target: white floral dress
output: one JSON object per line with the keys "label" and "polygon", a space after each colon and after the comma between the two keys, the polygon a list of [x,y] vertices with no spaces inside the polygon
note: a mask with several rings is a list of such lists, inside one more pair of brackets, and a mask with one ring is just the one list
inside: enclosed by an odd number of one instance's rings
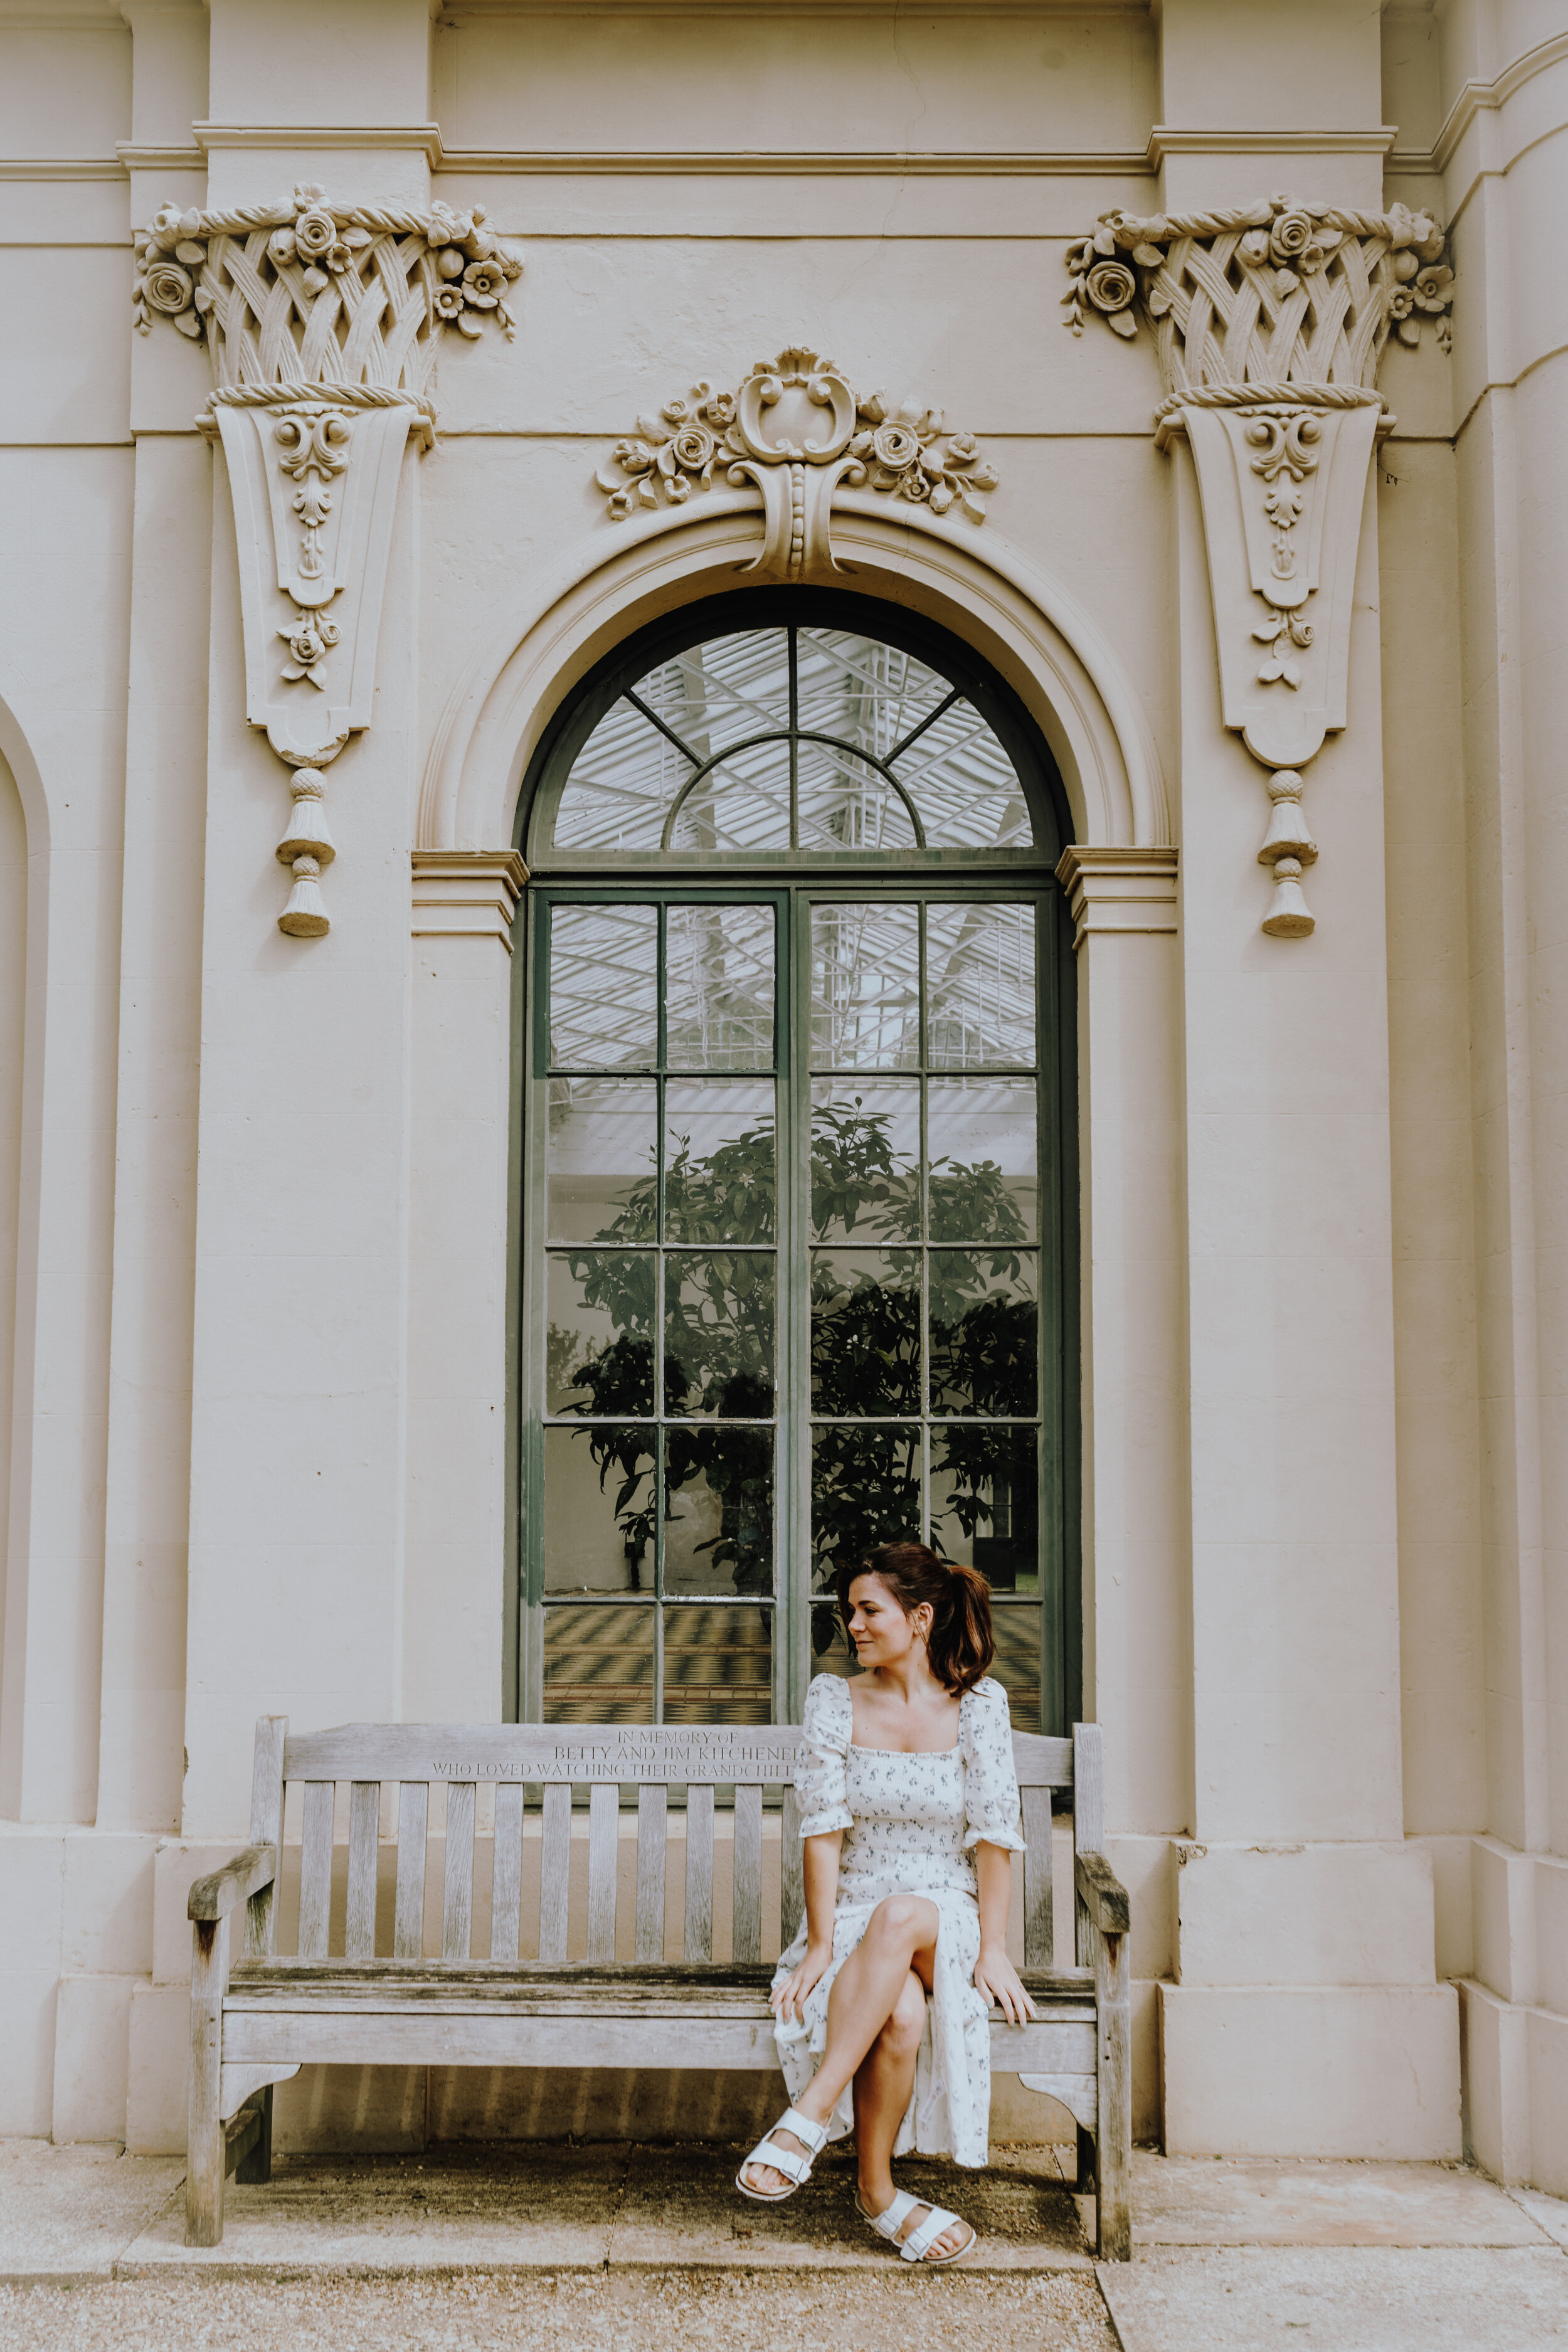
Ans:
{"label": "white floral dress", "polygon": [[[980,2168],[987,2162],[990,2092],[989,2017],[985,2001],[972,1981],[981,1937],[973,1847],[982,1841],[1021,1853],[1020,1810],[1006,1696],[999,1683],[985,1677],[961,1699],[958,1742],[951,1751],[906,1753],[855,1746],[850,1685],[839,1677],[822,1675],[810,1683],[796,1780],[803,1838],[843,1830],[831,1963],[805,2001],[805,2026],[781,2021],[774,2032],[792,2102],[802,2095],[824,2050],[829,1994],[839,1967],[859,1942],[877,1905],[890,1895],[917,1894],[935,1903],[940,1921],[925,2031],[918,2055],[913,2095],[896,2138],[894,2153],[949,2154],[961,2167]],[[846,2087],[828,2123],[831,2139],[852,2130],[852,2091]],[[805,1956],[805,1924],[776,1969],[776,1987]]]}

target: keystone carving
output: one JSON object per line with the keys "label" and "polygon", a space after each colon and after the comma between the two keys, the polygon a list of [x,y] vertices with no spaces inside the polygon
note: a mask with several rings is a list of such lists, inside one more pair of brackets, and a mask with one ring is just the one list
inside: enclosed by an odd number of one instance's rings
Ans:
{"label": "keystone carving", "polygon": [[750,482],[763,496],[764,514],[764,551],[747,569],[788,581],[840,571],[831,547],[830,517],[835,492],[845,482],[922,504],[940,516],[955,509],[978,525],[985,516],[984,494],[999,478],[971,434],[947,431],[942,413],[910,400],[895,406],[885,393],[858,395],[835,363],[804,349],[788,349],[772,362],[757,362],[735,392],[717,392],[705,381],[663,405],[657,417],[638,416],[636,436],[619,440],[595,478],[615,520],[681,502],[711,488],[717,476],[738,488]]}
{"label": "keystone carving", "polygon": [[1413,348],[1429,321],[1447,353],[1454,274],[1442,262],[1446,234],[1431,216],[1399,206],[1384,215],[1307,205],[1279,194],[1245,208],[1146,219],[1113,211],[1068,252],[1067,324],[1077,336],[1094,314],[1128,341],[1151,327],[1166,391],[1155,416],[1158,446],[1187,435],[1199,482],[1219,653],[1222,717],[1270,773],[1271,814],[1259,860],[1272,869],[1275,895],[1262,929],[1276,936],[1302,936],[1314,928],[1300,878],[1318,855],[1301,814],[1302,769],[1345,720],[1351,614],[1362,512],[1373,444],[1394,428],[1374,378],[1391,333]]}
{"label": "keystone carving", "polygon": [[279,927],[292,936],[318,937],[330,929],[319,874],[335,854],[322,803],[322,770],[371,719],[378,634],[403,455],[411,430],[426,449],[435,436],[435,357],[447,327],[473,341],[491,319],[510,340],[516,327],[505,298],[523,264],[489,228],[482,205],[463,213],[438,203],[424,212],[343,205],[307,183],[289,201],[213,213],[164,205],[136,239],[135,326],[145,334],[159,317],[210,352],[215,387],[199,426],[224,445],[237,533],[248,718],[292,771],[293,812],[277,852],[294,879]]}

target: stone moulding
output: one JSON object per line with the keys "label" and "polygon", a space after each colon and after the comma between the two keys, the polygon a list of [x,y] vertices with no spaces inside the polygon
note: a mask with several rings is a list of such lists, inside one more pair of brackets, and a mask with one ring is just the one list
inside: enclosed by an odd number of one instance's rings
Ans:
{"label": "stone moulding", "polygon": [[344,205],[306,183],[287,201],[215,213],[164,205],[137,239],[133,323],[145,335],[159,318],[210,352],[215,390],[197,425],[224,447],[237,532],[248,719],[292,771],[293,810],[276,853],[294,879],[279,927],[290,936],[319,937],[331,928],[319,877],[335,853],[323,806],[323,769],[372,719],[377,644],[403,455],[411,431],[424,449],[435,437],[435,355],[448,327],[474,341],[492,318],[510,340],[516,325],[505,299],[523,263],[488,226],[482,206],[462,213],[437,202],[426,211]]}
{"label": "stone moulding", "polygon": [[1373,445],[1394,426],[1374,378],[1390,334],[1414,348],[1428,320],[1447,353],[1454,274],[1442,262],[1446,234],[1431,215],[1398,206],[1383,215],[1308,205],[1278,194],[1241,208],[1164,217],[1110,213],[1068,251],[1067,324],[1076,335],[1096,315],[1126,341],[1151,326],[1166,392],[1155,415],[1157,446],[1186,436],[1198,478],[1218,648],[1222,717],[1269,773],[1271,814],[1258,861],[1272,870],[1274,888],[1264,932],[1301,937],[1315,928],[1300,880],[1318,855],[1301,811],[1302,772],[1329,733],[1345,728],[1351,615],[1362,513]]}
{"label": "stone moulding", "polygon": [[755,487],[763,500],[764,545],[748,570],[789,582],[840,572],[832,548],[829,518],[839,487],[867,488],[921,505],[938,517],[955,509],[977,524],[985,519],[984,495],[999,478],[971,434],[948,431],[942,413],[910,400],[895,406],[884,392],[859,395],[834,362],[803,348],[789,348],[772,362],[758,362],[734,392],[717,392],[705,381],[637,421],[637,435],[619,440],[595,478],[614,520],[680,504],[719,484]]}

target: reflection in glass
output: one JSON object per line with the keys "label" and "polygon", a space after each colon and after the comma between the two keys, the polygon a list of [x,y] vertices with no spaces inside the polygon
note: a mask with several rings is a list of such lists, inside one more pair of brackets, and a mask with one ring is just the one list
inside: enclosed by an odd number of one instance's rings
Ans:
{"label": "reflection in glass", "polygon": [[772,1430],[669,1424],[666,1432],[663,1581],[666,1591],[679,1594],[716,1593],[756,1597],[773,1591],[773,1439]]}
{"label": "reflection in glass", "polygon": [[728,1078],[671,1079],[667,1083],[665,1121],[665,1234],[669,1241],[766,1243],[773,1238],[776,1186],[773,1081]]}
{"label": "reflection in glass", "polygon": [[920,1087],[919,1079],[816,1079],[812,1080],[811,1209],[813,1237],[822,1241],[865,1240],[912,1241],[920,1239]]}
{"label": "reflection in glass", "polygon": [[774,1260],[771,1251],[739,1254],[668,1255],[665,1262],[665,1411],[678,1415],[713,1415],[726,1420],[767,1418],[773,1413],[774,1372]]}
{"label": "reflection in glass", "polygon": [[802,740],[797,753],[797,802],[800,846],[810,849],[877,851],[910,848],[916,845],[916,833],[906,804],[879,770],[836,746]]}
{"label": "reflection in glass", "polygon": [[836,1602],[826,1603],[817,1601],[811,1609],[811,1646],[809,1672],[813,1675],[832,1674],[847,1680],[860,1670]]}
{"label": "reflection in glass", "polygon": [[646,1426],[585,1426],[547,1428],[543,1433],[544,1468],[543,1562],[545,1593],[615,1594],[653,1589],[654,1432]]}
{"label": "reflection in glass", "polygon": [[[554,1241],[594,1241],[610,1237],[636,1189],[647,1186],[654,1174],[658,1107],[655,1079],[558,1078],[549,1080],[547,1156],[547,1234]],[[651,1230],[634,1238],[651,1238]]]}
{"label": "reflection in glass", "polygon": [[1039,1583],[1037,1433],[1033,1428],[997,1427],[967,1421],[933,1429],[930,1487],[931,1543],[945,1558],[978,1568],[995,1591],[1036,1596]]}
{"label": "reflection in glass", "polygon": [[928,1087],[931,1234],[932,1241],[1030,1243],[1038,1240],[1037,1082],[1028,1076],[933,1078]]}
{"label": "reflection in glass", "polygon": [[676,905],[668,908],[667,941],[667,1015],[668,1059],[671,1069],[771,1070],[774,1053],[774,912],[771,906]]}
{"label": "reflection in glass", "polygon": [[990,849],[1028,847],[1033,837],[1020,778],[1001,744],[971,703],[958,700],[937,719],[894,764],[894,772],[909,792],[920,815],[928,845]]}
{"label": "reflection in glass", "polygon": [[652,1351],[655,1265],[651,1254],[578,1251],[569,1255],[551,1253],[547,1260],[546,1412],[631,1417],[653,1412]]}
{"label": "reflection in glass", "polygon": [[876,1545],[899,1538],[920,1539],[921,1451],[919,1424],[867,1423],[816,1426],[813,1431],[812,1497],[813,1585],[827,1589],[841,1560],[854,1561]]}
{"label": "reflection in glass", "polygon": [[563,1068],[653,1066],[657,1049],[657,908],[650,906],[554,906],[551,917],[550,983],[551,1063]]}
{"label": "reflection in glass", "polygon": [[665,1720],[671,1723],[766,1723],[772,1717],[772,1644],[773,1612],[770,1608],[687,1607],[666,1609],[664,1664]]}
{"label": "reflection in glass", "polygon": [[618,700],[599,722],[575,761],[561,796],[552,828],[557,846],[613,852],[658,850],[668,808],[693,772],[693,763],[628,701]]}
{"label": "reflection in glass", "polygon": [[543,1719],[547,1722],[648,1722],[653,1717],[654,1612],[651,1605],[615,1607],[548,1606],[543,1614]]}
{"label": "reflection in glass", "polygon": [[728,743],[789,724],[787,637],[783,629],[735,633],[694,646],[645,676],[635,688],[636,695],[702,762]]}
{"label": "reflection in glass", "polygon": [[818,1249],[810,1255],[812,1411],[831,1415],[890,1415],[921,1412],[920,1318],[920,1253]]}
{"label": "reflection in glass", "polygon": [[815,906],[812,914],[812,1059],[814,1066],[866,1069],[919,1066],[919,926],[917,907],[906,904],[847,904]]}
{"label": "reflection in glass", "polygon": [[930,1062],[936,1066],[977,1068],[1009,1064],[1032,1066],[1036,1059],[1035,910],[1031,905],[972,903],[930,905],[927,910],[927,1017]]}
{"label": "reflection in glass", "polygon": [[850,632],[807,626],[797,631],[798,723],[803,729],[828,734],[883,760],[952,693],[952,686],[910,653]]}
{"label": "reflection in glass", "polygon": [[1037,1267],[1033,1252],[972,1252],[933,1248],[928,1263],[931,1412],[998,1417],[1033,1417],[1037,1408]]}
{"label": "reflection in glass", "polygon": [[1037,1606],[1003,1606],[994,1609],[993,1622],[997,1652],[991,1672],[1007,1692],[1012,1728],[1016,1731],[1036,1732],[1041,1728],[1041,1613]]}
{"label": "reflection in glass", "polygon": [[670,847],[680,852],[730,851],[745,852],[790,846],[790,748],[786,739],[775,737],[732,751],[701,773],[678,808],[670,835]]}

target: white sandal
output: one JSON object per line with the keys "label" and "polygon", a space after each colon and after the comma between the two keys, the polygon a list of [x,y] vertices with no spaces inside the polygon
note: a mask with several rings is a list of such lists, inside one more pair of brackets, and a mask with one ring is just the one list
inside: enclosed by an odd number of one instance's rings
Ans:
{"label": "white sandal", "polygon": [[[820,2153],[828,2137],[827,2126],[816,2124],[791,2106],[748,2156],[737,2175],[735,2184],[742,2195],[754,2201],[773,2203],[785,2200],[810,2177],[816,2156]],[[792,2185],[777,2191],[764,2191],[749,2187],[743,2174],[752,2166],[760,2163],[784,2174]],[[771,2134],[786,2129],[803,2143],[806,2154],[779,2147]]]}
{"label": "white sandal", "polygon": [[[973,2224],[963,2223],[959,2215],[931,2203],[926,2219],[905,2237],[899,2235],[910,2212],[929,2201],[904,2191],[896,2191],[892,2201],[879,2216],[868,2213],[857,2197],[858,2210],[878,2233],[897,2245],[903,2260],[938,2267],[967,2257],[978,2242]],[[937,2240],[954,2226],[967,2226],[971,2231],[967,2242],[952,2253],[937,2255],[928,2252]]]}

